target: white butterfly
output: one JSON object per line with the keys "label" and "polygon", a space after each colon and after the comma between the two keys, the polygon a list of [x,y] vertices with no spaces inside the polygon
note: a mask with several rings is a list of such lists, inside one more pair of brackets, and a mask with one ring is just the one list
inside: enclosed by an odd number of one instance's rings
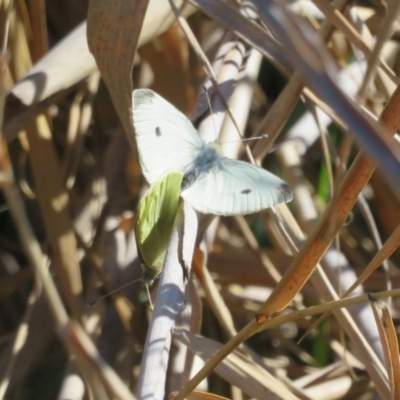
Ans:
{"label": "white butterfly", "polygon": [[182,113],[156,93],[148,89],[138,89],[133,92],[133,119],[140,161],[143,173],[149,184],[153,184],[168,172],[175,171],[184,173],[181,196],[186,201],[196,210],[204,214],[229,215],[241,215],[253,213],[293,199],[290,186],[273,174],[263,169],[245,162],[226,158],[220,155],[213,143],[207,145],[201,140],[192,124]]}

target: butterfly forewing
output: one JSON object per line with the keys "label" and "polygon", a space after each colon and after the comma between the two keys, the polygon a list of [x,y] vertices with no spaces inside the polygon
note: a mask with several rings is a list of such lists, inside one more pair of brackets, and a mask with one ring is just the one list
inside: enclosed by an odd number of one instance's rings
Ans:
{"label": "butterfly forewing", "polygon": [[219,165],[207,174],[200,175],[194,184],[182,192],[182,197],[198,211],[206,214],[229,215],[243,215],[253,213],[271,207],[280,203],[287,202],[292,199],[292,193],[288,185],[278,177],[269,172],[245,162],[225,158],[221,158]]}
{"label": "butterfly forewing", "polygon": [[174,171],[184,173],[186,168],[199,154],[205,145],[198,135],[192,124],[182,113],[156,93],[148,89],[138,89],[133,92],[133,119],[136,139],[142,170],[144,175],[149,183],[152,184],[168,172]]}

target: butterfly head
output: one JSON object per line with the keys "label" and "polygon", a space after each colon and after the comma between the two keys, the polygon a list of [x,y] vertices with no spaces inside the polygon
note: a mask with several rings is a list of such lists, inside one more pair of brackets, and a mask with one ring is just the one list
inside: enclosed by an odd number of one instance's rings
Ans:
{"label": "butterfly head", "polygon": [[213,149],[214,150],[219,154],[222,155],[222,147],[220,143],[216,141],[212,141],[214,142],[207,143],[207,145],[208,147]]}

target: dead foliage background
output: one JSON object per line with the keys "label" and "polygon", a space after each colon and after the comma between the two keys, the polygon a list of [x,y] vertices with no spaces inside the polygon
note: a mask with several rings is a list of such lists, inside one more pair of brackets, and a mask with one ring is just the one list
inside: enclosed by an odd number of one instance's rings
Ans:
{"label": "dead foliage background", "polygon": [[[0,285],[0,399],[102,399],[163,398],[178,391],[178,398],[213,398],[212,393],[232,399],[396,399],[400,398],[399,359],[397,337],[399,317],[399,187],[399,78],[400,3],[396,0],[352,1],[342,0],[242,1],[114,0],[0,1],[0,86],[2,134],[1,142]],[[155,307],[153,316],[140,280],[89,307],[88,303],[141,276],[133,229],[138,204],[146,189],[137,159],[131,121],[131,92],[135,87],[150,87],[192,118],[205,142],[219,138],[228,157],[248,159],[237,130],[249,138],[267,134],[265,139],[248,142],[255,160],[291,184],[294,201],[259,214],[232,218],[201,218],[189,233],[198,240],[189,282],[174,274],[178,301],[162,297],[167,290],[163,276],[151,290]],[[205,89],[213,107],[210,115]],[[167,256],[166,267],[177,263]],[[189,394],[196,386],[200,392]]]}

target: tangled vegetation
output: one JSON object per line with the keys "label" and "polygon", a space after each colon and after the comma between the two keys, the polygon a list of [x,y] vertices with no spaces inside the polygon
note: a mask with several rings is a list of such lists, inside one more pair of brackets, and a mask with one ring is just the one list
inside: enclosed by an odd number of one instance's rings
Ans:
{"label": "tangled vegetation", "polygon": [[[400,2],[393,0],[356,1],[340,0],[257,0],[245,1],[201,0],[60,0],[0,1],[0,79],[2,136],[0,144],[1,200],[0,227],[0,294],[1,364],[0,399],[163,399],[174,393],[176,398],[289,399],[400,399],[400,364],[397,338],[399,309],[400,178],[399,147],[400,106],[399,77]],[[176,224],[166,249],[164,272],[150,287],[151,302],[141,279],[142,272],[135,239],[135,222],[140,202],[148,188],[141,171],[132,120],[132,90],[150,87],[191,119],[204,142],[219,141],[226,157],[254,162],[285,180],[293,191],[293,201],[252,215],[224,217],[203,215],[186,209]]]}

